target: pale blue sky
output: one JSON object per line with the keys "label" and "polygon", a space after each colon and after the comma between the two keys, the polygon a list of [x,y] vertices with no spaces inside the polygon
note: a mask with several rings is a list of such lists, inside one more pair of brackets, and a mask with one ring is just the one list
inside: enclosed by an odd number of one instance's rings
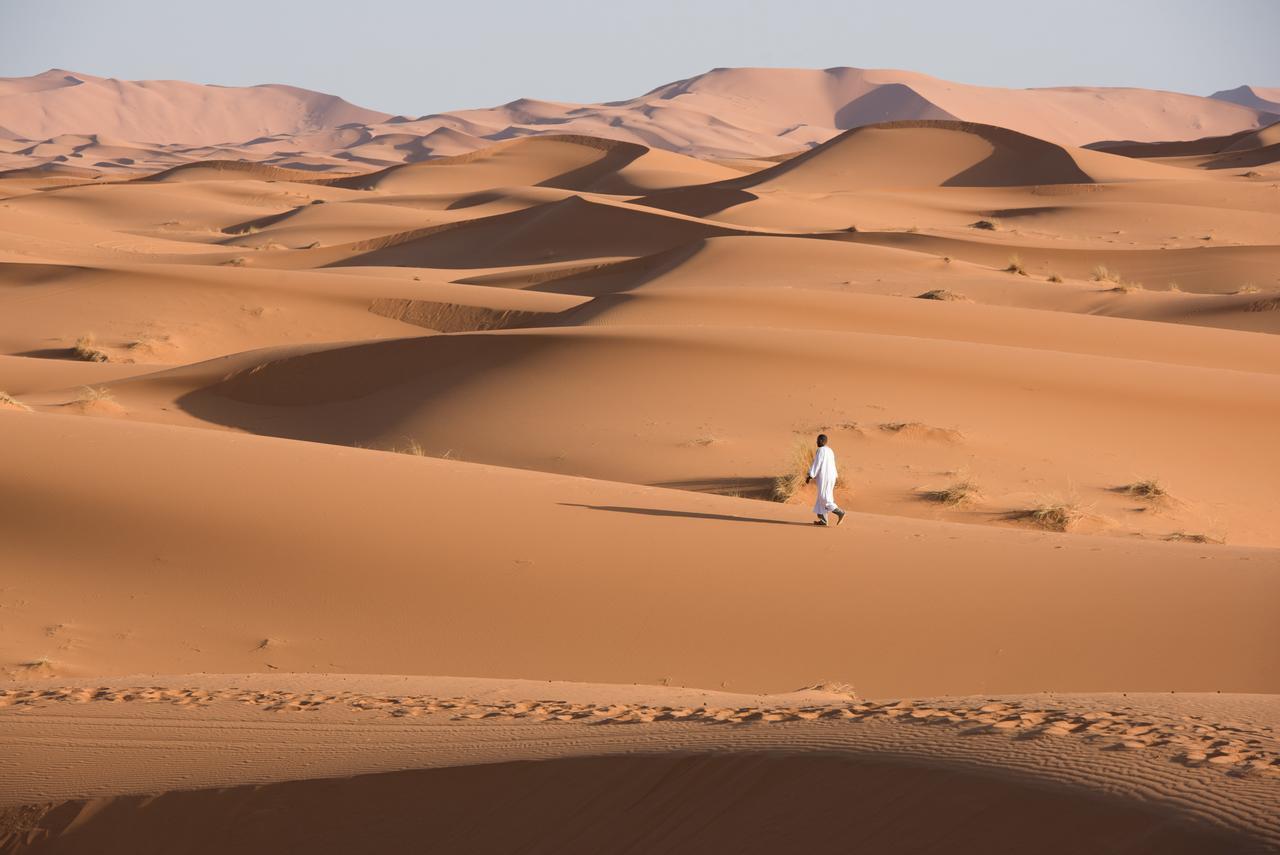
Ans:
{"label": "pale blue sky", "polygon": [[169,78],[228,85],[286,83],[337,94],[362,106],[411,115],[468,107],[490,106],[523,96],[564,101],[618,100],[718,66],[863,67],[906,68],[961,82],[1001,86],[1130,85],[1205,94],[1244,83],[1280,87],[1280,0],[927,0],[629,0],[531,0],[527,2],[399,0],[0,0],[0,76],[28,75],[56,67],[127,79]]}

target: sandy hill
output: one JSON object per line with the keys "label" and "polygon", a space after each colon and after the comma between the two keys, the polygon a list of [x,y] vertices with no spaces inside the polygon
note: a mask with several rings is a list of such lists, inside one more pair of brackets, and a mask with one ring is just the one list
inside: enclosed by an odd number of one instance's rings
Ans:
{"label": "sandy hill", "polygon": [[982,187],[1077,184],[1156,177],[1172,178],[1177,173],[1154,169],[1127,160],[1078,149],[1072,149],[1009,130],[986,125],[928,120],[894,122],[855,128],[822,145],[767,170],[726,182],[729,187],[789,190],[793,192],[829,192],[875,187]]}
{"label": "sandy hill", "polygon": [[[1265,89],[1245,87],[1250,95],[1212,98],[1133,88],[1087,88],[1008,89],[957,84],[910,71],[839,68],[824,69],[734,68],[717,70],[661,86],[639,97],[599,104],[575,104],[524,98],[492,108],[462,110],[413,118],[366,111],[335,97],[287,86],[217,87],[170,81],[118,81],[54,69],[34,77],[0,79],[0,126],[36,144],[20,154],[0,150],[0,168],[24,168],[50,161],[67,161],[106,172],[144,172],[208,158],[243,159],[287,168],[350,172],[467,154],[510,139],[551,134],[603,138],[706,158],[758,158],[790,153],[820,144],[846,129],[892,121],[951,120],[998,126],[1063,145],[1078,146],[1101,140],[1168,141],[1228,134],[1257,128],[1276,119]],[[110,147],[71,144],[67,134],[106,134],[118,141]]]}
{"label": "sandy hill", "polygon": [[129,140],[166,143],[207,144],[247,141],[259,136],[282,133],[297,134],[353,122],[368,123],[386,120],[388,115],[355,106],[338,97],[289,86],[273,84],[249,87],[223,87],[176,81],[125,81],[53,69],[31,78],[0,78],[0,121],[10,130],[34,141],[68,133],[107,134]]}
{"label": "sandy hill", "polygon": [[643,145],[590,137],[563,135],[522,138],[487,146],[483,150],[394,167],[375,173],[334,181],[333,186],[399,193],[444,193],[467,189],[474,191],[517,186],[537,186],[610,194],[637,195],[664,188],[711,182],[739,174],[736,170]]}
{"label": "sandy hill", "polygon": [[1186,139],[1256,127],[1266,123],[1259,108],[1196,96],[1139,89],[1075,87],[1019,90],[958,84],[907,71],[836,68],[821,70],[797,69],[724,68],[659,87],[638,98],[598,105],[577,105],[521,100],[487,110],[471,110],[426,116],[406,128],[448,127],[496,140],[505,135],[547,132],[592,134],[637,142],[699,156],[749,157],[784,153],[831,138],[839,131],[868,124],[913,119],[948,119],[997,125],[1059,143],[1079,145],[1102,139],[1168,140]]}
{"label": "sandy hill", "polygon": [[1266,113],[1274,114],[1276,118],[1280,118],[1280,87],[1263,87],[1243,85],[1233,89],[1219,91],[1212,94],[1211,98],[1237,104]]}
{"label": "sandy hill", "polygon": [[1202,97],[1140,89],[1081,87],[1034,89],[1006,89],[959,84],[907,71],[840,68],[824,69],[719,69],[665,86],[627,104],[665,102],[723,117],[750,115],[757,120],[840,129],[886,121],[921,118],[952,119],[997,125],[1074,146],[1102,138],[1113,138],[1122,127],[1127,139],[1165,139],[1199,137],[1219,126],[1235,129],[1259,124],[1255,111],[1246,107],[1244,112],[1220,106]]}
{"label": "sandy hill", "polygon": [[1129,157],[1163,161],[1180,166],[1194,166],[1207,169],[1229,169],[1272,165],[1280,160],[1280,121],[1260,129],[1241,131],[1234,134],[1191,141],[1141,143],[1136,141],[1094,143],[1088,148]]}

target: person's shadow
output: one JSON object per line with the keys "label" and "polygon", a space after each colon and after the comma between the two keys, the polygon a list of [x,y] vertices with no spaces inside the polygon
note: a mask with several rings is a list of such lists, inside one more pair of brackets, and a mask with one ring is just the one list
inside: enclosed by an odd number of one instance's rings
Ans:
{"label": "person's shadow", "polygon": [[655,516],[741,522],[793,526],[808,526],[810,523],[763,518],[736,516],[732,515],[651,508],[620,506],[605,506],[571,503],[558,503],[562,506],[582,508],[591,510]]}

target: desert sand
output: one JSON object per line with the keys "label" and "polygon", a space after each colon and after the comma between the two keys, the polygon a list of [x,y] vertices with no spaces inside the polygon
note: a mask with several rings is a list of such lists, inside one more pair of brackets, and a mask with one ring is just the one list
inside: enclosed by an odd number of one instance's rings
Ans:
{"label": "desert sand", "polygon": [[[61,71],[0,82],[0,413],[3,567],[0,577],[0,852],[352,852],[434,845],[445,852],[761,851],[1234,853],[1280,851],[1280,485],[1280,140],[1265,86],[1200,97],[1135,90],[986,90],[902,72],[722,69],[611,105],[515,104],[411,120],[290,87],[226,88],[205,112],[187,109],[202,87],[173,81],[130,84]],[[838,452],[843,525],[815,529],[803,474],[820,431]]]}

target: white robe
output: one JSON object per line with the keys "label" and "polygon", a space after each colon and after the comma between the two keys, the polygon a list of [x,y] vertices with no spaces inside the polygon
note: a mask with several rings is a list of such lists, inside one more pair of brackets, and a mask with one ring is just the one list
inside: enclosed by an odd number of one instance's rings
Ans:
{"label": "white robe", "polygon": [[809,477],[815,480],[817,485],[817,496],[814,508],[814,514],[825,514],[837,508],[834,498],[834,488],[838,476],[834,453],[828,445],[818,448],[808,473]]}

